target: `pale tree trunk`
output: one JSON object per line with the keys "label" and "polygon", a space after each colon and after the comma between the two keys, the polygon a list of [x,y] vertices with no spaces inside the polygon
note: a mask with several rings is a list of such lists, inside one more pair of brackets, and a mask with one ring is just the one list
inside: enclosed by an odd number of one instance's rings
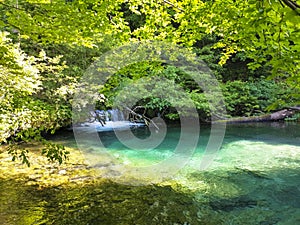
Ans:
{"label": "pale tree trunk", "polygon": [[284,120],[284,119],[292,116],[298,111],[300,111],[300,107],[290,107],[285,109],[284,109],[274,112],[273,113],[260,116],[244,117],[231,118],[227,119],[214,121],[214,123],[235,123],[254,122],[267,122]]}

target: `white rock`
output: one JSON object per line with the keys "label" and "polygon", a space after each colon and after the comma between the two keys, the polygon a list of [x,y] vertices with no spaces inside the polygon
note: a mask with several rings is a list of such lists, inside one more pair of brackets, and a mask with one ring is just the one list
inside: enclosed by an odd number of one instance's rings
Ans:
{"label": "white rock", "polygon": [[58,173],[61,175],[64,175],[68,172],[65,170],[60,170]]}

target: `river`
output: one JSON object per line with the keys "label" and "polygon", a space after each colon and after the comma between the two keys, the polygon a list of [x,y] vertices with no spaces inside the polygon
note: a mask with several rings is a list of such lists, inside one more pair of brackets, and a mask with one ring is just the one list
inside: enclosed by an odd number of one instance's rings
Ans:
{"label": "river", "polygon": [[[210,133],[210,127],[201,126],[200,138],[196,147],[190,156],[185,161],[185,166],[168,178],[160,182],[139,183],[139,177],[124,182],[125,173],[120,183],[118,175],[110,177],[110,175],[122,172],[123,167],[118,165],[126,165],[126,168],[152,168],[151,165],[158,165],[172,156],[180,138],[180,128],[177,124],[168,127],[166,136],[161,144],[151,150],[129,148],[118,140],[114,132],[100,132],[99,137],[102,143],[102,147],[97,147],[97,143],[87,140],[85,144],[91,148],[83,154],[88,157],[101,158],[103,147],[107,154],[113,157],[116,161],[105,163],[106,157],[90,165],[100,170],[103,176],[91,182],[40,188],[34,185],[29,185],[24,181],[17,181],[13,179],[0,179],[1,190],[0,197],[0,218],[1,224],[19,225],[40,224],[140,224],[187,224],[233,224],[288,225],[300,224],[300,125],[296,123],[253,123],[249,124],[235,124],[227,125],[225,136],[219,151],[215,152],[213,161],[206,170],[199,170],[199,165],[203,159],[205,149]],[[52,141],[76,148],[76,143],[72,132],[62,132],[52,137]],[[141,127],[134,130],[135,135],[142,139],[150,136],[148,128]],[[111,167],[109,173],[106,167]],[[159,171],[155,174],[160,177]]]}

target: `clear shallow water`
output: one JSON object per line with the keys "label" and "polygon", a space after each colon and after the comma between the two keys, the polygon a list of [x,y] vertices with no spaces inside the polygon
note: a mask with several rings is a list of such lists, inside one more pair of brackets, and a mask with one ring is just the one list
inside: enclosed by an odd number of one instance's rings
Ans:
{"label": "clear shallow water", "polygon": [[[26,187],[11,181],[0,181],[0,188],[7,191],[0,193],[0,201],[4,203],[0,208],[0,220],[5,224],[169,224],[254,224],[265,225],[269,224],[288,225],[300,224],[300,125],[291,123],[260,123],[253,124],[228,125],[222,146],[208,170],[202,171],[198,170],[209,135],[209,127],[201,127],[201,136],[197,148],[185,167],[170,180],[158,185],[154,184],[141,186],[134,186],[108,182],[85,186],[56,188],[37,190],[33,187]],[[180,136],[180,129],[176,126],[170,126],[164,142],[155,149],[149,151],[129,149],[117,140],[113,132],[101,133],[101,139],[107,151],[117,158],[117,162],[133,166],[143,166],[160,162],[174,154],[174,150]],[[62,133],[53,140],[71,146],[76,146],[72,133]],[[86,143],[93,155],[97,155],[97,142],[91,142],[87,139]],[[146,129],[134,130],[141,139],[150,135]]]}

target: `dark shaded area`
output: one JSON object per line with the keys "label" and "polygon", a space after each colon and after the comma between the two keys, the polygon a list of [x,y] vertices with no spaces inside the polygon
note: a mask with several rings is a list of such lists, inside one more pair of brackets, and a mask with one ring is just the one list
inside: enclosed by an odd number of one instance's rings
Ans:
{"label": "dark shaded area", "polygon": [[254,207],[257,206],[257,201],[253,200],[247,196],[241,196],[241,197],[230,199],[222,199],[215,201],[211,202],[210,205],[211,206],[213,210],[220,210],[230,212],[228,211],[236,210],[236,208]]}
{"label": "dark shaded area", "polygon": [[[54,209],[58,208],[61,216],[56,216],[52,219],[62,224],[172,224],[176,223],[183,224],[186,220],[190,223],[196,223],[197,205],[193,204],[192,197],[175,192],[170,187],[146,186],[134,187],[130,186],[126,186],[108,182],[103,184],[89,186],[79,189],[77,188],[68,190],[65,195],[62,191],[56,198],[60,199],[60,194],[63,194],[66,200],[59,204],[54,203],[50,208]],[[69,205],[70,201],[76,203],[73,205]],[[185,216],[184,212],[188,212]]]}
{"label": "dark shaded area", "polygon": [[[238,140],[247,140],[260,141],[271,144],[275,145],[286,144],[296,145],[296,146],[300,145],[300,128],[298,123],[290,122],[291,123],[283,122],[258,122],[254,123],[229,124],[227,124],[226,135],[224,142],[225,143]],[[299,140],[299,142],[296,141]]]}
{"label": "dark shaded area", "polygon": [[56,187],[39,190],[36,187],[30,186],[10,180],[0,180],[0,186],[2,191],[0,198],[2,205],[0,209],[0,218],[1,224],[10,224],[13,220],[15,225],[22,224],[57,224],[61,225],[80,224],[91,224],[95,225],[100,224],[142,224],[183,224],[186,222],[189,224],[198,224],[197,216],[198,206],[191,195],[186,194],[174,191],[171,187],[166,186],[162,187],[154,185],[140,186],[130,186],[122,185],[106,181],[106,182],[99,181],[84,185],[75,185],[68,187]]}

